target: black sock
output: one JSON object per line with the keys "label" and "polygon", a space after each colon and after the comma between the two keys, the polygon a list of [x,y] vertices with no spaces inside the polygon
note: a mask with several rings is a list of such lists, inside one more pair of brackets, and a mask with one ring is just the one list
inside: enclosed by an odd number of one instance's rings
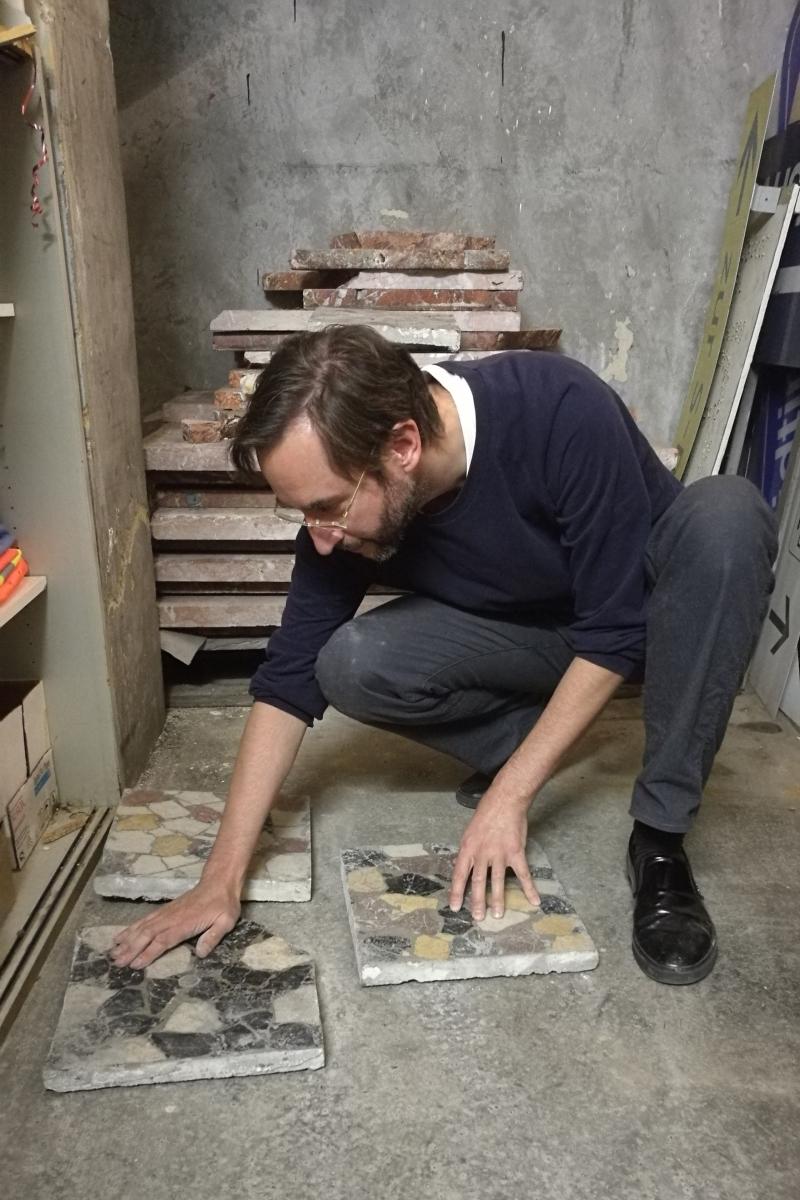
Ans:
{"label": "black sock", "polygon": [[682,850],[684,834],[680,832],[664,832],[635,819],[631,839],[631,849],[634,856],[638,857],[643,854],[675,855]]}

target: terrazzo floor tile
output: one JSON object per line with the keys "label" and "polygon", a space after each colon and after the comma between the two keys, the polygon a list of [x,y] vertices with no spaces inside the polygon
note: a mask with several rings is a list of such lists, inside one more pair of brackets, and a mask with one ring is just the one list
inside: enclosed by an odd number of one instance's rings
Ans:
{"label": "terrazzo floor tile", "polygon": [[179,945],[143,970],[115,966],[109,952],[115,935],[123,926],[84,927],[77,936],[63,1007],[43,1073],[45,1087],[58,1092],[314,1069],[325,1065],[314,965],[309,956],[255,923],[241,920],[206,959],[197,958],[188,944]]}
{"label": "terrazzo floor tile", "polygon": [[[196,884],[215,840],[225,801],[213,793],[186,791],[126,790],[122,797],[94,878],[94,891],[101,896],[134,899],[163,900],[182,895]],[[242,899],[256,901],[308,901],[311,897],[311,843],[309,798],[285,801],[270,813],[256,847],[242,893]]]}
{"label": "terrazzo floor tile", "polygon": [[449,910],[448,897],[456,853],[453,847],[413,845],[345,850],[342,854],[342,875],[360,979],[364,985],[591,970],[599,963],[597,950],[557,879],[543,850],[535,843],[529,843],[528,860],[542,904],[534,909],[511,874],[506,881],[504,917],[474,922],[466,904],[458,914]]}

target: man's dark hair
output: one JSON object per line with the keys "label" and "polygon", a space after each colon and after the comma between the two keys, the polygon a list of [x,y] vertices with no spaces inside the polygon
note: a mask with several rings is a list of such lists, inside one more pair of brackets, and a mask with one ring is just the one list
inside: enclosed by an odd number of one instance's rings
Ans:
{"label": "man's dark hair", "polygon": [[364,469],[380,472],[381,455],[394,425],[410,418],[416,422],[424,445],[441,435],[444,428],[424,375],[405,348],[389,342],[368,326],[338,325],[317,332],[297,334],[284,342],[264,370],[231,444],[231,458],[237,470],[249,476],[257,472],[256,452],[273,450],[296,420],[305,415],[320,438],[331,466],[342,474],[353,478]]}

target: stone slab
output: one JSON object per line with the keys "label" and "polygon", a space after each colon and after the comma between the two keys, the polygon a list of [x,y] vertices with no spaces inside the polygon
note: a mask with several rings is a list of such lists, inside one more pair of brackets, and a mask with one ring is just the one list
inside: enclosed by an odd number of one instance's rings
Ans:
{"label": "stone slab", "polygon": [[212,584],[216,587],[243,584],[277,588],[284,592],[290,581],[295,559],[292,553],[230,553],[205,553],[200,554],[182,553],[158,553],[154,554],[155,578],[157,583],[172,584]]}
{"label": "stone slab", "polygon": [[284,310],[263,309],[249,310],[224,310],[213,319],[210,326],[212,334],[231,333],[263,333],[312,331],[340,324],[368,324],[390,340],[419,343],[440,344],[459,350],[461,344],[453,344],[451,339],[440,340],[443,335],[465,330],[513,332],[519,330],[521,317],[518,312],[474,311],[438,311],[433,315],[413,310],[392,309],[380,312],[373,320],[363,309],[338,307],[334,310],[319,307],[312,309]]}
{"label": "stone slab", "polygon": [[598,953],[581,920],[563,891],[542,848],[529,842],[528,859],[541,900],[541,907],[531,907],[515,878],[507,878],[505,896],[506,912],[499,920],[488,915],[480,924],[472,919],[467,903],[458,914],[449,910],[448,895],[456,852],[451,846],[413,845],[344,850],[341,857],[344,888],[360,979],[363,985],[372,985],[591,970],[599,963]]}
{"label": "stone slab", "polygon": [[[207,630],[252,629],[258,630],[278,627],[281,623],[286,601],[286,595],[252,594],[176,594],[161,594],[157,601],[159,624],[161,629]],[[357,610],[359,614],[370,610],[393,597],[386,595],[367,595]]]}
{"label": "stone slab", "polygon": [[375,309],[401,309],[419,311],[433,311],[458,309],[514,310],[518,301],[518,293],[514,291],[463,289],[442,289],[410,288],[396,289],[388,287],[355,288],[350,285],[335,289],[308,289],[303,291],[303,308],[328,307],[345,307]]}
{"label": "stone slab", "polygon": [[[159,901],[182,895],[196,885],[216,838],[225,800],[210,792],[128,789],[123,793],[94,878],[94,890],[100,896]],[[308,901],[311,897],[311,840],[309,800],[304,797],[291,801],[285,800],[269,814],[257,843],[242,890],[242,899],[257,901]],[[228,601],[235,597],[218,597]]]}
{"label": "stone slab", "polygon": [[447,350],[460,349],[460,326],[453,314],[448,312],[437,313],[433,319],[425,313],[402,310],[382,311],[377,319],[370,319],[362,309],[304,310],[223,310],[211,323],[213,343],[217,348],[248,349],[272,349],[284,339],[285,335],[295,332],[312,331],[342,324],[368,324],[389,341],[402,344],[437,347]]}
{"label": "stone slab", "polygon": [[279,272],[265,272],[262,276],[262,287],[265,292],[300,292],[306,288],[338,286],[346,281],[347,272],[291,271],[281,271]]}
{"label": "stone slab", "polygon": [[262,509],[275,507],[275,495],[266,489],[246,489],[222,486],[215,488],[155,488],[153,497],[156,508],[216,509],[221,508],[244,509],[249,508]]}
{"label": "stone slab", "polygon": [[215,508],[157,508],[151,515],[151,535],[157,542],[238,541],[251,541],[277,543],[291,549],[301,525],[288,522],[276,516],[271,508],[246,507],[240,510],[228,507]]}
{"label": "stone slab", "polygon": [[491,351],[525,349],[533,350],[553,348],[558,344],[562,330],[558,328],[538,328],[508,332],[470,331],[462,333],[460,349],[478,351],[476,350]]}
{"label": "stone slab", "polygon": [[143,442],[145,464],[147,471],[203,473],[211,472],[233,475],[233,466],[230,459],[230,441],[192,444],[183,441],[180,424],[167,423],[146,436]]}
{"label": "stone slab", "polygon": [[115,965],[111,956],[114,938],[125,926],[91,926],[78,931],[62,1010],[43,1071],[44,1087],[59,1092],[317,1069],[324,1066],[324,1050],[314,965],[310,957],[254,922],[241,921],[206,958],[198,958],[187,943],[174,948],[142,971]]}
{"label": "stone slab", "polygon": [[[446,352],[424,351],[411,353],[411,357],[420,365],[425,365],[445,362],[449,360],[456,361],[467,361],[476,360],[488,357],[499,351],[491,350],[490,351]],[[271,360],[273,352],[260,350],[246,350],[244,356],[246,361],[253,366],[266,366]]]}
{"label": "stone slab", "polygon": [[495,247],[495,236],[467,234],[455,231],[383,230],[370,230],[366,231],[349,231],[335,235],[331,239],[330,248],[416,249],[430,249],[440,251],[490,250]]}
{"label": "stone slab", "polygon": [[[284,310],[263,308],[252,310],[222,310],[210,323],[211,333],[237,332],[278,333],[284,334],[322,328],[337,324],[365,324],[364,312],[342,309],[334,313],[314,310],[290,309]],[[411,326],[416,330],[426,330],[432,327],[432,321],[424,313],[414,312],[394,311],[381,315],[380,324],[395,328]],[[459,329],[455,316],[448,313],[437,314],[435,328],[446,332]]]}
{"label": "stone slab", "polygon": [[216,408],[213,391],[195,391],[181,394],[165,402],[162,406],[159,414],[162,420],[166,422],[180,423],[184,418],[199,417],[210,418]]}
{"label": "stone slab", "polygon": [[326,250],[298,249],[293,252],[290,265],[296,269],[372,270],[491,271],[508,269],[510,258],[508,251],[494,249],[474,250],[440,250],[415,247],[406,249],[342,248]]}
{"label": "stone slab", "polygon": [[[349,289],[376,288],[407,289],[449,289],[505,291],[521,291],[523,286],[523,276],[519,270],[488,272],[459,272],[455,273],[439,272],[431,273],[413,272],[362,271],[350,276],[346,282]],[[332,283],[322,284],[308,284],[307,287],[327,286],[332,288]]]}

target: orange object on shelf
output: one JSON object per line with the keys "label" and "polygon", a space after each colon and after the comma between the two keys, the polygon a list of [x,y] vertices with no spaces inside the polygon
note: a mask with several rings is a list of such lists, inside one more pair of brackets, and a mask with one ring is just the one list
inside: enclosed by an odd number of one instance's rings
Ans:
{"label": "orange object on shelf", "polygon": [[9,597],[29,572],[29,567],[27,561],[21,556],[20,560],[13,570],[0,585],[0,603]]}

